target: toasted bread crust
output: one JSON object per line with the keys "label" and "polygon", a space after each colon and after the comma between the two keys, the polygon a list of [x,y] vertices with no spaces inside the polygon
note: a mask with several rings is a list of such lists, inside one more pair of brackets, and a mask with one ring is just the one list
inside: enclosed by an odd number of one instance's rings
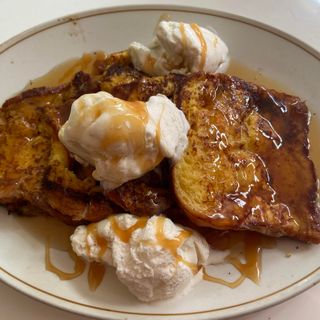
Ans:
{"label": "toasted bread crust", "polygon": [[180,92],[181,107],[190,123],[189,145],[182,159],[173,167],[173,185],[178,202],[195,224],[226,230],[246,230],[257,231],[274,236],[291,236],[305,241],[320,242],[320,231],[319,214],[316,204],[316,176],[314,166],[309,156],[307,135],[308,131],[309,113],[305,104],[299,98],[258,87],[236,78],[223,75],[210,75],[199,74],[190,76]]}
{"label": "toasted bread crust", "polygon": [[[172,201],[167,187],[168,183],[163,184],[156,176],[150,181],[144,178],[133,181],[115,191],[109,196],[104,194],[98,182],[91,177],[92,168],[83,166],[75,161],[58,139],[58,132],[61,126],[68,118],[72,102],[82,94],[106,90],[121,98],[133,100],[147,100],[151,95],[161,92],[171,97],[173,93],[174,83],[171,78],[147,79],[144,75],[133,68],[127,52],[120,52],[109,56],[103,61],[98,61],[96,73],[90,75],[82,72],[77,73],[71,83],[50,88],[44,87],[28,90],[6,101],[0,110],[0,203],[6,205],[9,211],[25,214],[49,214],[71,224],[78,224],[100,220],[109,215],[119,212],[127,211],[140,215],[148,215],[162,212],[170,206]],[[19,145],[19,152],[15,151]]]}
{"label": "toasted bread crust", "polygon": [[[189,145],[182,160],[176,164],[172,170],[173,187],[176,200],[189,218],[197,224],[217,229],[247,230],[256,231],[275,236],[288,236],[310,242],[320,242],[319,212],[316,206],[316,177],[313,164],[308,156],[308,111],[306,105],[298,98],[264,89],[233,77],[200,73],[185,76],[176,74],[160,77],[149,77],[134,69],[126,52],[109,55],[105,61],[100,61],[96,75],[78,73],[71,83],[54,88],[40,88],[25,92],[7,101],[0,110],[0,203],[5,204],[10,210],[22,212],[43,212],[57,217],[69,223],[79,224],[88,221],[98,221],[108,215],[125,210],[138,215],[157,214],[164,211],[169,213],[176,205],[168,182],[157,181],[157,177],[136,179],[105,195],[92,176],[90,167],[84,167],[76,162],[58,140],[57,132],[68,117],[72,101],[84,93],[106,90],[118,98],[146,101],[150,96],[162,93],[174,101],[184,112],[190,123]],[[163,174],[169,176],[168,168],[161,168]],[[19,145],[19,154],[15,151]]]}
{"label": "toasted bread crust", "polygon": [[[58,217],[69,223],[100,220],[106,216],[115,212],[112,203],[101,195],[101,190],[89,173],[86,177],[78,177],[72,169],[75,162],[58,139],[58,130],[68,117],[72,102],[82,94],[99,90],[97,83],[87,74],[80,72],[75,77],[71,83],[52,88],[42,87],[25,91],[17,96],[6,101],[0,110],[0,153],[1,157],[0,168],[0,203],[7,205],[10,211],[27,212],[27,208],[36,213],[40,212]],[[100,190],[100,195],[97,195],[96,189]],[[81,168],[82,175],[85,170]]]}

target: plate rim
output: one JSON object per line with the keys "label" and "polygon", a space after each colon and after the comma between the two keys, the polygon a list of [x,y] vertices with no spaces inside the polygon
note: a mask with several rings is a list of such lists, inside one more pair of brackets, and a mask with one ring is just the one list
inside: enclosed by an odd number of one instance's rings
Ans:
{"label": "plate rim", "polygon": [[[182,316],[187,317],[196,315],[201,317],[201,319],[208,319],[209,316],[221,311],[234,309],[236,310],[224,315],[219,315],[219,319],[223,319],[236,316],[245,315],[249,313],[267,308],[285,301],[299,294],[320,282],[320,266],[305,276],[286,287],[256,299],[232,306],[221,308],[184,313],[172,313],[174,314],[130,312],[119,310],[114,310],[87,305],[58,296],[34,286],[20,279],[4,269],[0,265],[0,280],[11,287],[36,300],[61,309],[88,316],[94,316],[88,310],[93,309],[105,314],[94,314],[95,317],[103,319],[110,319],[111,314],[140,316],[173,317],[178,318]],[[252,19],[224,11],[202,8],[186,5],[165,5],[152,3],[154,4],[142,4],[130,5],[108,6],[90,10],[87,10],[53,19],[30,28],[14,36],[0,44],[0,55],[21,42],[39,33],[44,32],[49,29],[64,24],[96,16],[121,12],[148,11],[171,11],[203,14],[227,19],[246,24],[270,33],[287,41],[303,50],[316,59],[320,61],[320,52],[308,44],[286,32],[265,23]],[[81,306],[84,310],[74,310],[73,305]],[[286,290],[294,288],[293,292]],[[39,297],[39,292],[44,295]],[[260,301],[265,303],[255,304]],[[280,292],[286,292],[282,296]],[[62,305],[58,301],[64,301]],[[272,295],[277,297],[272,299]],[[51,301],[55,298],[57,301]]]}
{"label": "plate rim", "polygon": [[95,9],[86,10],[52,19],[29,28],[6,40],[0,44],[0,55],[18,43],[24,40],[48,29],[70,22],[75,22],[79,20],[108,13],[112,13],[130,11],[146,11],[150,10],[163,11],[170,11],[185,12],[203,14],[225,18],[253,26],[263,30],[281,38],[297,46],[318,60],[320,60],[320,51],[303,41],[292,35],[273,26],[254,19],[231,13],[225,11],[186,5],[168,5],[151,3],[153,4],[140,4],[111,6],[107,6]]}

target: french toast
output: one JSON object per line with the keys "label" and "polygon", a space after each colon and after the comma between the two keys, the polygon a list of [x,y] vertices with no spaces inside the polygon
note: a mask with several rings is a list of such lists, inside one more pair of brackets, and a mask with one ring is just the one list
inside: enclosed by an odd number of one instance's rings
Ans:
{"label": "french toast", "polygon": [[[314,166],[308,156],[308,111],[306,105],[295,97],[264,89],[236,78],[220,74],[215,75],[200,73],[187,75],[173,74],[151,78],[133,68],[127,52],[120,52],[109,56],[97,64],[95,74],[78,73],[71,83],[54,88],[33,89],[7,101],[0,110],[0,203],[6,205],[10,210],[24,213],[43,212],[57,217],[69,223],[80,223],[100,220],[110,214],[124,211],[139,215],[179,212],[177,203],[195,224],[223,230],[252,230],[275,236],[288,236],[310,242],[320,243],[319,213],[316,204],[316,178]],[[170,171],[167,165],[161,165],[156,171],[136,180],[129,182],[106,194],[91,176],[93,168],[84,166],[74,160],[58,139],[57,133],[60,127],[68,117],[71,103],[83,93],[95,92],[104,90],[119,98],[132,101],[136,100],[147,101],[150,96],[162,93],[172,100],[182,109],[190,123],[189,145],[182,159]],[[14,152],[18,144],[20,153]]]}
{"label": "french toast", "polygon": [[102,195],[99,185],[91,176],[90,168],[82,168],[77,175],[77,164],[60,142],[57,135],[60,126],[68,117],[71,105],[74,99],[87,92],[97,91],[97,87],[89,76],[79,72],[71,83],[54,88],[39,88],[26,91],[17,96],[6,101],[0,110],[0,202],[12,211],[30,214],[45,213],[55,216],[69,223],[76,223],[82,221],[97,221],[109,214],[114,212],[113,205]]}
{"label": "french toast", "polygon": [[[70,224],[77,224],[98,221],[109,215],[126,210],[139,215],[144,215],[162,212],[170,206],[172,201],[168,188],[168,181],[163,185],[163,178],[159,178],[159,174],[152,174],[152,180],[147,177],[129,182],[118,190],[114,190],[109,196],[105,195],[98,182],[92,178],[93,167],[84,166],[76,161],[61,143],[58,138],[58,132],[62,124],[68,119],[72,102],[82,94],[96,92],[102,89],[100,85],[109,86],[110,90],[118,91],[118,96],[125,96],[130,90],[125,87],[132,82],[137,83],[143,76],[130,66],[130,61],[127,54],[124,52],[108,56],[105,60],[96,61],[95,68],[91,74],[80,72],[76,74],[72,82],[55,87],[44,87],[28,90],[6,101],[0,109],[0,203],[6,206],[9,211],[29,215],[48,214],[58,218]],[[148,87],[143,92],[144,97],[148,95]],[[154,90],[159,90],[160,82],[157,86],[153,85]],[[160,175],[162,170],[158,168]]]}
{"label": "french toast", "polygon": [[305,103],[298,98],[259,87],[236,78],[224,75],[195,74],[188,77],[181,88],[177,102],[185,114],[191,126],[188,136],[189,144],[181,160],[174,166],[172,174],[175,194],[180,205],[188,216],[195,224],[225,230],[245,230],[256,231],[273,236],[290,236],[304,241],[320,243],[320,216],[316,202],[317,193],[315,167],[309,157],[308,129],[309,121],[309,113]]}

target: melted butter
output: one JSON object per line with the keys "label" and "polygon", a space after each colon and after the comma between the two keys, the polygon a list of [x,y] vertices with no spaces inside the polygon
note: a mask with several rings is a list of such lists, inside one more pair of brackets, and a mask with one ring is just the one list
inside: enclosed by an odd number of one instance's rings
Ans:
{"label": "melted butter", "polygon": [[69,256],[74,262],[74,268],[73,272],[66,272],[60,269],[53,264],[51,260],[50,251],[50,242],[48,238],[47,240],[45,250],[45,264],[46,270],[56,274],[61,280],[70,280],[80,276],[84,271],[85,269],[85,265],[84,261],[79,258],[72,250],[72,249],[69,245],[69,247],[67,251],[69,255]]}
{"label": "melted butter", "polygon": [[106,268],[104,264],[96,262],[91,262],[89,266],[88,275],[88,281],[89,287],[91,291],[94,291],[99,287],[103,280],[105,275]]}
{"label": "melted butter", "polygon": [[51,87],[60,85],[68,82],[72,80],[75,74],[80,71],[86,72],[91,74],[93,71],[95,62],[99,60],[103,61],[106,55],[102,52],[97,52],[95,53],[86,53],[80,58],[74,58],[66,61],[56,66],[44,75],[31,81],[24,89],[25,90],[43,86]]}
{"label": "melted butter", "polygon": [[201,48],[201,58],[199,68],[201,70],[203,70],[205,65],[207,52],[207,44],[202,33],[200,28],[197,24],[193,23],[192,22],[191,26],[198,38],[200,42]]}
{"label": "melted butter", "polygon": [[[221,250],[229,249],[231,252],[225,259],[226,262],[232,264],[241,274],[239,278],[232,282],[229,282],[223,279],[218,278],[208,275],[204,270],[204,280],[210,281],[222,284],[232,288],[239,286],[245,278],[247,278],[258,284],[261,273],[261,256],[263,248],[273,248],[276,244],[276,239],[265,236],[264,235],[252,232],[228,232],[217,238],[210,244],[215,248]],[[238,249],[239,244],[242,248],[244,261],[246,262],[241,262],[241,256]]]}

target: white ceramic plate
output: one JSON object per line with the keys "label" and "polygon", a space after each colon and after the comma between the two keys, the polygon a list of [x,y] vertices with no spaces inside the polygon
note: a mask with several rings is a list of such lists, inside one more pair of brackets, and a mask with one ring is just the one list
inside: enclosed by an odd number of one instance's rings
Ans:
{"label": "white ceramic plate", "polygon": [[[213,26],[227,43],[233,58],[273,79],[306,101],[313,115],[311,126],[311,146],[315,146],[320,127],[318,118],[320,95],[318,77],[320,73],[319,54],[306,45],[287,35],[267,26],[232,15],[212,11],[177,7],[143,7],[111,8],[82,13],[76,16],[63,18],[32,29],[8,41],[0,46],[0,68],[3,81],[0,90],[0,98],[1,102],[23,87],[29,80],[37,77],[59,63],[88,51],[101,50],[109,52],[125,49],[132,40],[148,43],[151,39],[153,29],[161,14],[169,11],[173,20],[198,23],[203,26]],[[130,295],[124,287],[118,282],[110,269],[103,285],[94,293],[89,291],[85,275],[73,281],[61,282],[54,274],[44,271],[44,242],[46,235],[55,233],[59,228],[64,229],[62,225],[52,221],[15,218],[5,214],[5,209],[0,208],[1,214],[0,237],[0,276],[2,280],[17,289],[35,298],[61,308],[83,314],[106,319],[212,319],[228,318],[274,305],[299,293],[320,281],[320,247],[302,244],[289,240],[282,240],[275,249],[264,251],[262,278],[259,287],[247,280],[238,288],[232,289],[212,283],[203,281],[188,295],[175,300],[150,304],[143,304]],[[222,276],[227,277],[230,270],[234,277],[234,271],[226,267],[216,271]],[[320,159],[312,149],[312,157],[319,173]],[[45,222],[50,228],[42,228]],[[65,257],[60,257],[62,264]]]}

